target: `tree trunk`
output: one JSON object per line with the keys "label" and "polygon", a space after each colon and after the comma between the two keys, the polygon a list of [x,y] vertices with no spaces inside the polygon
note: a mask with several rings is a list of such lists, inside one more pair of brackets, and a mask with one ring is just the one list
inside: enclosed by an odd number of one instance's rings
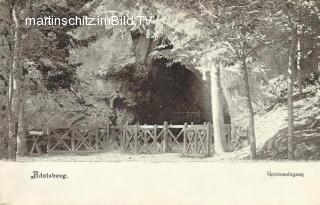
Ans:
{"label": "tree trunk", "polygon": [[19,69],[19,62],[20,34],[20,23],[18,19],[18,16],[16,12],[16,5],[12,10],[12,18],[14,25],[13,31],[14,35],[14,43],[13,50],[12,65],[9,84],[9,111],[8,116],[9,123],[8,149],[8,156],[9,160],[16,160],[17,133],[18,123],[20,95],[19,94],[19,75],[21,75],[21,71]]}
{"label": "tree trunk", "polygon": [[211,92],[212,110],[214,133],[214,141],[215,153],[220,154],[226,152],[227,148],[226,147],[226,140],[224,122],[224,118],[222,100],[222,91],[220,77],[220,68],[213,63],[213,65],[211,69]]}
{"label": "tree trunk", "polygon": [[[0,103],[0,106],[6,107],[5,110],[1,110],[0,113],[1,118],[0,121],[0,160],[2,159],[6,159],[7,157],[7,150],[8,132],[8,128],[7,130],[8,122],[8,115],[5,113],[8,113],[8,102],[9,101]],[[9,96],[8,95],[8,93],[3,90],[2,89],[4,89],[8,90],[7,86],[6,86],[2,88],[0,90],[5,92],[1,94],[0,95]],[[4,98],[1,96],[0,96],[2,100]],[[1,67],[0,69],[2,69]]]}
{"label": "tree trunk", "polygon": [[6,129],[3,124],[2,126],[1,124],[0,133],[0,160],[2,159],[6,159],[7,155],[6,142],[6,136],[7,134]]}
{"label": "tree trunk", "polygon": [[298,31],[297,48],[297,75],[298,81],[299,95],[302,95],[303,93],[302,85],[302,81],[301,64],[301,42],[300,35],[301,33],[299,29]]}
{"label": "tree trunk", "polygon": [[19,109],[19,98],[17,84],[16,79],[12,77],[10,81],[10,91],[11,95],[9,97],[10,108],[9,113],[9,130],[8,149],[8,159],[14,161],[16,158],[17,138],[18,123]]}
{"label": "tree trunk", "polygon": [[288,158],[290,159],[294,159],[294,153],[293,155],[294,150],[293,147],[294,131],[293,112],[293,98],[292,100],[293,92],[293,54],[292,56],[293,51],[290,51],[289,56],[288,75],[288,92],[287,96],[288,110]]}
{"label": "tree trunk", "polygon": [[26,132],[25,117],[24,115],[25,111],[25,101],[24,96],[21,96],[21,100],[19,112],[18,123],[17,143],[17,155],[20,156],[24,156],[26,155],[28,151],[27,146]]}
{"label": "tree trunk", "polygon": [[232,92],[230,88],[223,88],[223,92],[228,106],[230,118],[231,131],[230,134],[230,141],[228,145],[228,151],[231,151],[232,149],[232,140],[236,138],[237,135],[236,130],[236,114],[237,112],[235,106],[234,106],[235,104],[232,99]]}
{"label": "tree trunk", "polygon": [[246,60],[244,57],[242,61],[243,65],[244,77],[246,96],[246,105],[249,112],[248,121],[249,119],[248,126],[249,124],[248,130],[249,128],[249,135],[250,153],[250,159],[255,159],[256,157],[256,144],[255,131],[254,114],[251,97],[250,90],[249,80],[248,69],[246,64]]}

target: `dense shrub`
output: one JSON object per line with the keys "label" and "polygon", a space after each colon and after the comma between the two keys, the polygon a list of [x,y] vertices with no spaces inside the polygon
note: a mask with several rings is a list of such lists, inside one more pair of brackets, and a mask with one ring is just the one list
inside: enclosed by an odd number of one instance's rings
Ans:
{"label": "dense shrub", "polygon": [[281,75],[268,81],[268,84],[262,87],[262,89],[267,96],[273,101],[276,101],[285,98],[287,93],[287,84],[286,77],[283,75]]}

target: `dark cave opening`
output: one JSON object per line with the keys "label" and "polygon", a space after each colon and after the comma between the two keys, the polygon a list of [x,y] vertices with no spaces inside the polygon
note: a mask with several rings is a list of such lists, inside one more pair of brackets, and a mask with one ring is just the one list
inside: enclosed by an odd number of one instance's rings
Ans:
{"label": "dark cave opening", "polygon": [[142,87],[143,87],[144,98],[137,106],[135,117],[135,122],[138,122],[142,124],[163,124],[164,121],[174,124],[193,123],[198,124],[211,121],[211,107],[210,86],[208,82],[202,80],[200,74],[195,73],[187,69],[182,65],[178,63],[174,63],[168,66],[168,62],[162,59],[163,60],[157,60],[152,63],[152,68],[147,79]]}

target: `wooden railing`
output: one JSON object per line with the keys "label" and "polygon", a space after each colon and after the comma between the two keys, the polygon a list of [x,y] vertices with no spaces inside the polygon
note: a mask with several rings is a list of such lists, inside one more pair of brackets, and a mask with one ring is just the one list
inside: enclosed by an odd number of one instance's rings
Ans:
{"label": "wooden railing", "polygon": [[[189,125],[186,123],[183,125],[170,125],[166,122],[162,125],[138,125],[140,124],[130,125],[126,124],[123,126],[108,126],[102,127],[86,126],[52,127],[42,132],[29,132],[29,150],[30,154],[38,154],[58,152],[75,152],[82,151],[91,152],[117,150],[126,153],[142,154],[143,153],[150,154],[172,152],[181,153],[186,156],[210,156],[214,152],[213,139],[213,128],[211,124]],[[229,134],[230,126],[226,125],[226,129]]]}
{"label": "wooden railing", "polygon": [[47,153],[58,151],[90,151],[101,150],[105,149],[106,141],[108,138],[108,129],[105,127],[99,127],[73,126],[71,127],[66,127],[50,128],[48,132],[47,139]]}

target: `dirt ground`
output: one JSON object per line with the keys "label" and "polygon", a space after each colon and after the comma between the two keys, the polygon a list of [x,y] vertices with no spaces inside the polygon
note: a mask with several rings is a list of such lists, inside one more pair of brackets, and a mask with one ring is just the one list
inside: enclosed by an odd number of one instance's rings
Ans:
{"label": "dirt ground", "polygon": [[231,153],[227,153],[221,157],[216,155],[212,157],[203,158],[189,157],[182,156],[182,153],[172,153],[150,154],[130,154],[118,152],[110,152],[92,153],[88,152],[86,153],[64,154],[53,154],[38,156],[33,156],[21,157],[16,160],[19,162],[39,162],[43,161],[58,162],[75,162],[79,161],[83,162],[131,162],[129,161],[136,162],[198,162],[205,162],[227,160],[231,160],[229,161],[243,159],[247,154],[243,152]]}

